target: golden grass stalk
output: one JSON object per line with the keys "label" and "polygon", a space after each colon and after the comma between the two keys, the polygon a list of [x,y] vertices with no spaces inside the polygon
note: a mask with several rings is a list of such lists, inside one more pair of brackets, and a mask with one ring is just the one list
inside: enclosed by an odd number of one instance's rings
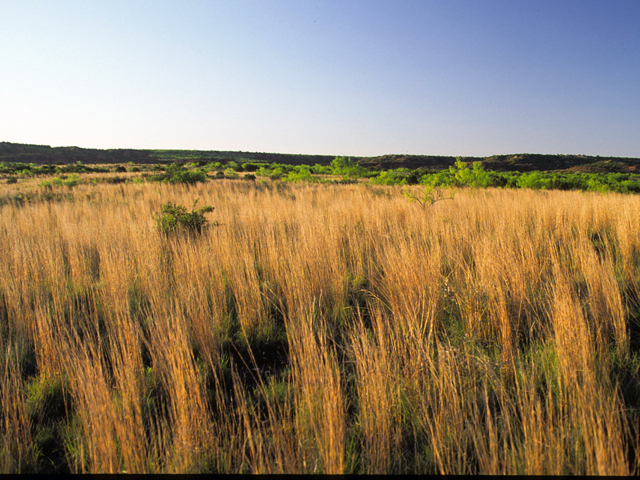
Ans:
{"label": "golden grass stalk", "polygon": [[342,391],[341,378],[336,358],[336,353],[329,345],[322,316],[314,321],[313,312],[288,320],[287,328],[292,370],[292,379],[294,386],[296,417],[296,430],[302,459],[302,470],[307,473],[318,473],[339,474],[344,472],[345,446],[345,409]]}
{"label": "golden grass stalk", "polygon": [[391,473],[398,469],[401,441],[401,415],[399,387],[400,371],[393,357],[394,349],[390,349],[390,333],[379,311],[374,317],[375,331],[374,336],[362,335],[366,330],[363,322],[355,323],[351,335],[351,341],[356,369],[359,407],[358,424],[362,432],[362,445],[364,472],[370,474],[378,474]]}
{"label": "golden grass stalk", "polygon": [[24,391],[25,386],[21,376],[19,353],[13,343],[3,344],[3,359],[0,398],[2,406],[0,429],[0,471],[5,474],[12,473],[23,473],[33,466],[35,458],[34,446],[31,431],[31,421],[28,414]]}

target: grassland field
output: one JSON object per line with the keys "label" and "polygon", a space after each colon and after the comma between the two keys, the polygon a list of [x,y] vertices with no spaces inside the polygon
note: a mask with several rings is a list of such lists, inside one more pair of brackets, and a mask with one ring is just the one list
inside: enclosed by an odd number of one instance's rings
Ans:
{"label": "grassland field", "polygon": [[[460,182],[448,185],[371,182],[347,162],[325,171],[308,169],[315,183],[300,168],[269,175],[274,169],[237,170],[227,163],[221,167],[126,165],[119,171],[71,164],[46,172],[31,167],[4,173],[0,182],[0,468],[3,473],[205,473],[384,473],[637,475],[640,464],[640,196],[603,190],[476,188]],[[164,204],[191,206],[197,198],[197,206],[214,206],[201,232],[175,229],[164,233],[157,226]],[[462,166],[448,174],[467,178]]]}

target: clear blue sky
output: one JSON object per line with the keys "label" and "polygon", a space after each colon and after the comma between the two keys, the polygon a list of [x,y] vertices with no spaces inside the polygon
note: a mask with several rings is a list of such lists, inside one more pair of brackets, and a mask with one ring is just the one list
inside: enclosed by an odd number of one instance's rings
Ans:
{"label": "clear blue sky", "polygon": [[640,157],[640,0],[335,0],[120,1],[0,0],[0,141],[100,148],[171,148],[371,156],[393,153],[481,156],[504,153],[564,153]]}

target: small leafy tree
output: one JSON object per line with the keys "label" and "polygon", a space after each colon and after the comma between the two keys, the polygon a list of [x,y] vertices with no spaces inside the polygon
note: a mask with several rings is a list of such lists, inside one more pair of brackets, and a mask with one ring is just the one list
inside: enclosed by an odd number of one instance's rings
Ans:
{"label": "small leafy tree", "polygon": [[354,162],[351,158],[337,157],[331,162],[331,170],[334,175],[342,176],[344,181],[353,181],[364,176],[368,172],[365,168]]}
{"label": "small leafy tree", "polygon": [[[201,234],[203,228],[207,222],[205,214],[213,211],[214,207],[206,205],[196,211],[196,205],[199,200],[195,198],[191,212],[187,211],[186,207],[179,205],[175,205],[170,202],[166,204],[162,205],[160,214],[156,214],[156,224],[160,232],[166,235],[179,231],[184,231],[191,234]],[[213,225],[219,225],[216,221]]]}
{"label": "small leafy tree", "polygon": [[457,157],[455,167],[449,167],[450,172],[458,186],[469,186],[474,188],[479,187],[486,187],[489,181],[489,176],[488,174],[481,165],[481,162],[473,162],[473,169],[469,169],[459,156]]}
{"label": "small leafy tree", "polygon": [[75,174],[71,174],[67,179],[63,181],[63,184],[70,189],[78,185],[80,180],[79,176]]}
{"label": "small leafy tree", "polygon": [[291,182],[308,182],[310,183],[317,182],[317,178],[312,176],[311,168],[305,165],[301,165],[303,166],[298,166],[293,170],[288,173],[284,180]]}
{"label": "small leafy tree", "polygon": [[224,177],[230,179],[236,179],[240,178],[240,177],[236,170],[232,168],[226,168],[224,172]]}
{"label": "small leafy tree", "polygon": [[411,202],[416,202],[425,210],[437,202],[443,200],[453,200],[453,195],[446,197],[440,189],[429,185],[424,188],[418,190],[418,194],[416,195],[413,190],[406,187],[402,190],[402,194]]}

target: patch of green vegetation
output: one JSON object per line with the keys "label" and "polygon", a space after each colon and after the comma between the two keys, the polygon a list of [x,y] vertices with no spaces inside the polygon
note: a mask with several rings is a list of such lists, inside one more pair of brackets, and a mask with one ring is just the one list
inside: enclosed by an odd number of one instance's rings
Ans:
{"label": "patch of green vegetation", "polygon": [[29,176],[56,175],[94,173],[105,173],[110,170],[104,167],[84,165],[79,161],[75,163],[66,165],[58,165],[48,164],[38,165],[34,163],[30,163],[16,162],[8,163],[0,162],[0,174],[5,174]]}
{"label": "patch of green vegetation", "polygon": [[341,157],[336,157],[331,163],[331,174],[342,177],[346,181],[354,181],[360,178],[365,177],[368,172],[368,170],[352,160],[351,158]]}
{"label": "patch of green vegetation", "polygon": [[73,411],[73,402],[63,378],[51,376],[39,376],[33,378],[27,385],[27,410],[32,426],[32,435],[35,443],[36,457],[35,471],[39,473],[68,473],[64,443],[65,431],[64,423],[69,413]]}
{"label": "patch of green vegetation", "polygon": [[147,177],[147,181],[159,182],[173,184],[180,183],[189,184],[193,184],[207,181],[207,176],[205,172],[198,169],[190,170],[182,164],[174,163],[167,166],[164,173],[159,173],[155,175],[151,175]]}
{"label": "patch of green vegetation", "polygon": [[227,178],[232,179],[236,179],[240,178],[239,173],[238,175],[237,171],[232,168],[226,168],[224,172],[224,177]]}
{"label": "patch of green vegetation", "polygon": [[[191,212],[187,211],[186,207],[179,205],[175,205],[170,202],[166,204],[162,205],[160,213],[156,215],[156,224],[159,231],[163,234],[167,235],[178,231],[182,231],[191,234],[201,234],[204,226],[209,222],[204,215],[213,211],[214,207],[206,205],[196,211],[196,205],[199,199],[195,199],[193,205]],[[218,226],[217,221],[213,225]]]}
{"label": "patch of green vegetation", "polygon": [[39,187],[45,189],[50,190],[54,187],[66,187],[70,189],[78,185],[80,181],[79,175],[72,174],[68,177],[55,177],[50,180],[44,180],[38,183]]}
{"label": "patch of green vegetation", "polygon": [[318,178],[313,176],[310,168],[306,166],[298,166],[294,171],[290,171],[287,175],[285,179],[286,181],[295,182],[302,182],[313,183],[318,182]]}
{"label": "patch of green vegetation", "polygon": [[[246,152],[179,150],[104,150],[12,144],[0,141],[0,173],[8,176],[7,182],[16,183],[18,179],[42,175],[54,175],[62,181],[65,174],[79,174],[111,171],[107,167],[87,166],[86,162],[119,159],[115,172],[136,172],[149,171],[154,173],[144,178],[148,181],[190,184],[207,181],[207,173],[216,171],[215,178],[239,178],[239,172],[250,172],[256,176],[292,182],[352,183],[368,178],[370,183],[381,185],[429,185],[434,187],[517,188],[548,190],[574,190],[598,192],[640,193],[639,159],[577,155],[551,155],[529,154],[499,155],[487,157],[445,157],[417,155],[386,155],[378,157],[340,157]],[[42,182],[42,187],[50,189],[60,182],[55,179]],[[39,165],[32,160],[42,161],[46,156],[47,162]],[[53,158],[61,160],[54,164]]]}

